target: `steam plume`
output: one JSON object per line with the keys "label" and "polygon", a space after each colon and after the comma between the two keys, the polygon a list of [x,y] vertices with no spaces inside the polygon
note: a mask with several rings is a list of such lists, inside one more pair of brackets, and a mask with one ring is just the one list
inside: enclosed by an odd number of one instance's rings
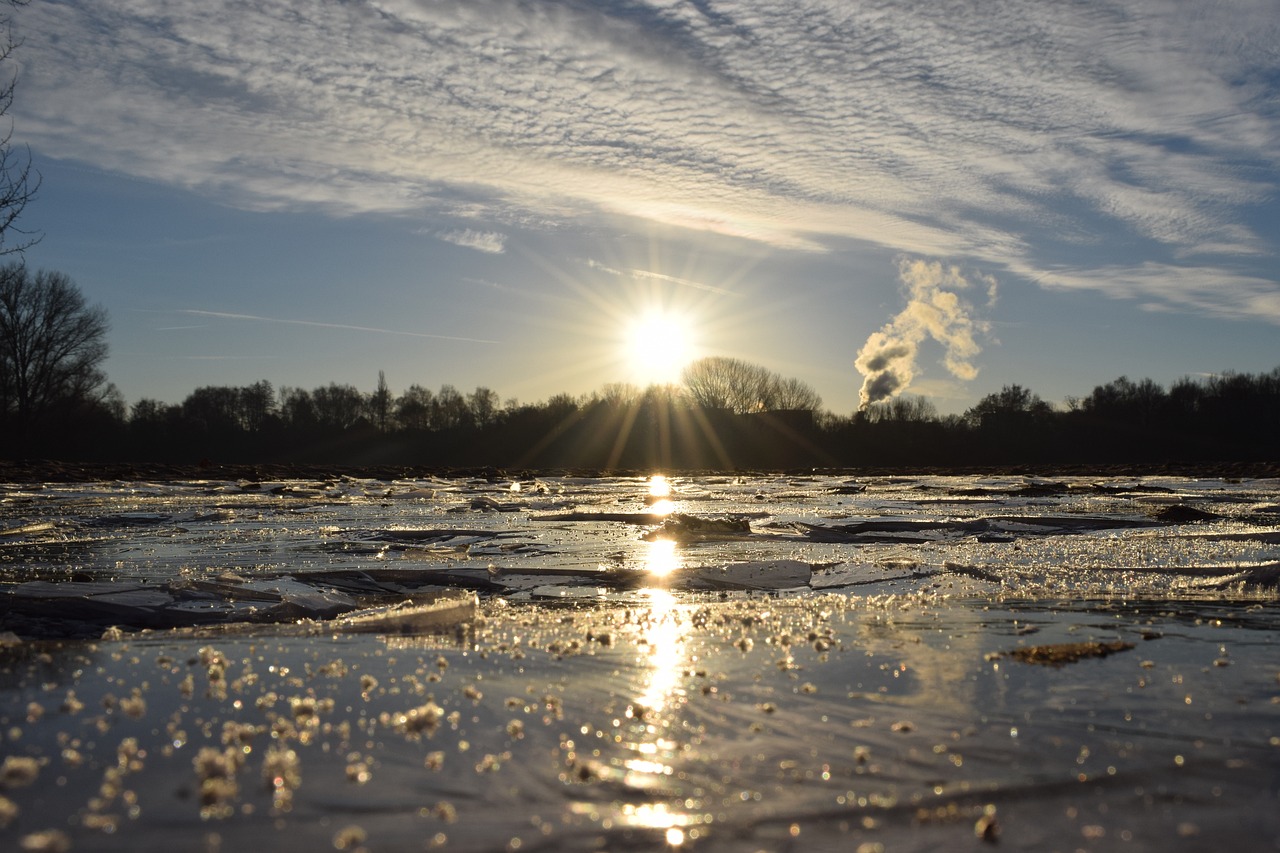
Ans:
{"label": "steam plume", "polygon": [[[904,258],[899,261],[899,277],[906,292],[908,303],[902,311],[878,331],[871,334],[859,352],[855,364],[864,379],[860,394],[860,409],[866,409],[870,405],[900,394],[908,388],[917,370],[916,362],[919,346],[928,337],[945,347],[942,362],[950,374],[960,379],[971,380],[979,373],[972,360],[982,351],[975,339],[976,334],[986,331],[986,323],[974,318],[972,307],[959,296],[957,292],[969,289],[971,285],[957,267]],[[982,275],[981,280],[987,288],[989,301],[995,301],[996,280]]]}

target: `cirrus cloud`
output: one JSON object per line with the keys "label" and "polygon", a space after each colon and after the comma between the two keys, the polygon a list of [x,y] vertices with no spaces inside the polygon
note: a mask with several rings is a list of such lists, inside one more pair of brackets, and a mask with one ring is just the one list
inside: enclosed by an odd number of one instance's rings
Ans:
{"label": "cirrus cloud", "polygon": [[[821,0],[722,0],[714,3],[367,0],[339,5],[270,0],[245,6],[183,0],[95,4],[50,0],[20,9],[22,96],[14,107],[18,137],[39,152],[192,189],[246,208],[435,215],[495,223],[595,222],[604,214],[723,234],[788,250],[822,252],[852,240],[907,254],[975,261],[1038,281],[1093,282],[1102,291],[1178,309],[1263,317],[1278,324],[1275,235],[1257,224],[1273,214],[1280,129],[1275,93],[1280,21],[1266,0],[1215,6],[1184,0],[1138,0],[1118,6],[1027,0],[835,4]],[[465,229],[436,236],[484,252],[504,251],[502,232]],[[1217,293],[1191,297],[1185,280],[1214,269]],[[1064,276],[1060,257],[1087,251],[1097,262]],[[1109,290],[1104,281],[1116,269],[1130,270]]]}

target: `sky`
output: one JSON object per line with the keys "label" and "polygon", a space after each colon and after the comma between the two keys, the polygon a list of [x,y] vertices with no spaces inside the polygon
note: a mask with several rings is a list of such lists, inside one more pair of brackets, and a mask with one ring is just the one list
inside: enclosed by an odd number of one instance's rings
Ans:
{"label": "sky", "polygon": [[360,0],[316,2],[201,0],[37,0],[17,10],[12,143],[28,151],[43,183],[19,224],[42,238],[24,253],[29,266],[66,272],[111,318],[106,372],[130,404],[144,397],[177,403],[197,387],[269,381],[278,388],[347,383],[372,392],[382,370],[391,389],[483,386],[524,403],[613,384],[673,380],[690,357],[738,357],[809,384],[838,415],[897,394],[923,395],[948,414],[1015,383],[1056,404],[1123,375],[1160,382],[1280,367],[1280,20],[1273,1],[897,0]]}

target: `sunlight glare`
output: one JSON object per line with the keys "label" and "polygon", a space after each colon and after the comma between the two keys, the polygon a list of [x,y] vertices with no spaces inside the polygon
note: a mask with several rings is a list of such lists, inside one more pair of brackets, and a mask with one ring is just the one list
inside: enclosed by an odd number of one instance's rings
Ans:
{"label": "sunlight glare", "polygon": [[645,690],[637,699],[638,704],[656,713],[666,710],[678,692],[685,654],[684,625],[676,608],[674,595],[666,590],[648,589],[643,593],[651,602],[648,626],[643,640],[647,650],[648,664],[650,669],[649,680]]}
{"label": "sunlight glare", "polygon": [[670,496],[671,492],[671,487],[669,482],[665,476],[660,474],[655,474],[650,478],[649,485],[649,495],[655,498],[665,498]]}
{"label": "sunlight glare", "polygon": [[648,574],[655,578],[666,578],[681,567],[681,561],[676,549],[678,544],[673,540],[660,539],[648,543],[645,555],[645,568]]}
{"label": "sunlight glare", "polygon": [[657,515],[670,515],[675,509],[675,502],[671,499],[672,489],[670,483],[664,475],[657,474],[651,477],[648,486],[648,493],[645,497],[645,503],[651,513]]}
{"label": "sunlight glare", "polygon": [[627,331],[625,343],[627,358],[634,380],[642,385],[677,383],[684,369],[696,357],[693,332],[688,318],[663,311],[651,311],[634,320]]}

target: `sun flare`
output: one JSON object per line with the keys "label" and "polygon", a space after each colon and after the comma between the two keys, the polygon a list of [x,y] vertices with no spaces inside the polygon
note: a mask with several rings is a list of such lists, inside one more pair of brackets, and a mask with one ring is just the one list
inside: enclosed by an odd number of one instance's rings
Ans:
{"label": "sun flare", "polygon": [[688,318],[663,311],[652,311],[637,318],[629,325],[625,338],[626,355],[633,381],[643,386],[678,382],[684,369],[697,356],[692,326]]}

